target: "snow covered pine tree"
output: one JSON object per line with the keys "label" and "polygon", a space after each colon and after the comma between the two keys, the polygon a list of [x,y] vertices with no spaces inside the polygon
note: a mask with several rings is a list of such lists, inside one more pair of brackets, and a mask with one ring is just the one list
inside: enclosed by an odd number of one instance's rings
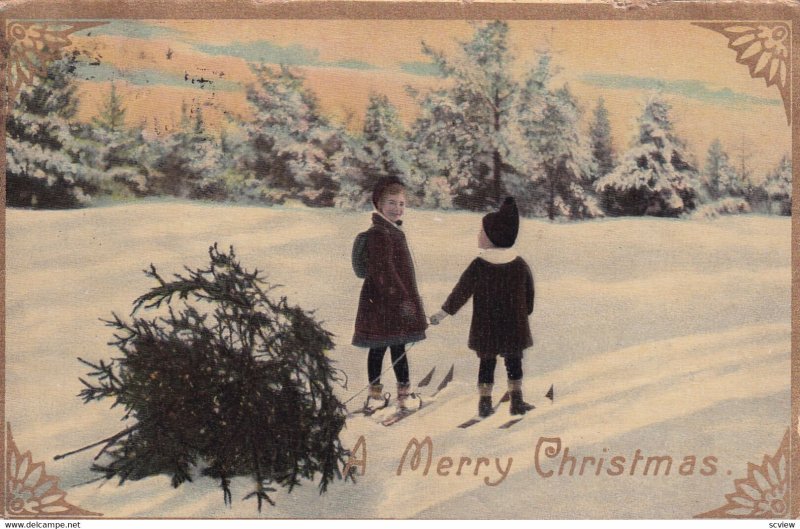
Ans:
{"label": "snow covered pine tree", "polygon": [[[86,403],[110,398],[125,410],[124,419],[133,424],[127,429],[80,450],[103,445],[92,468],[109,478],[118,477],[121,483],[163,473],[171,475],[174,488],[191,479],[192,467],[202,468],[202,474],[220,480],[226,504],[231,503],[231,478],[248,474],[256,480],[255,490],[244,498],[256,497],[260,511],[264,500],[275,505],[267,493],[275,491],[274,484],[293,489],[302,478],[313,479],[318,471],[320,494],[334,478],[343,478],[341,471],[348,453],[338,437],[345,424],[345,408],[333,393],[333,385],[343,380],[325,353],[334,347],[331,336],[309,313],[281,298],[274,302],[268,295],[270,288],[256,272],[243,270],[231,247],[229,255],[218,250],[216,244],[209,250],[211,262],[207,269],[189,270],[167,282],[152,265],[145,273],[159,284],[134,301],[133,322],[127,323],[115,315],[108,323],[114,330],[119,357],[108,362],[79,360],[92,368],[93,383],[80,379],[85,386],[80,395]],[[159,315],[148,319],[136,315],[140,309],[161,309]]]}
{"label": "snow covered pine tree", "polygon": [[257,81],[247,87],[247,101],[251,104],[253,119],[240,125],[246,136],[241,163],[249,174],[262,201],[281,203],[288,198],[299,198],[307,205],[320,207],[333,205],[343,179],[351,175],[350,159],[352,155],[346,132],[342,127],[333,124],[320,113],[316,95],[305,86],[304,78],[284,65],[277,71],[263,65],[250,65]]}
{"label": "snow covered pine tree", "polygon": [[510,154],[506,138],[509,123],[513,120],[513,104],[519,85],[510,74],[513,59],[508,46],[508,24],[502,20],[476,25],[472,40],[458,43],[460,49],[450,55],[432,48],[423,41],[422,52],[429,56],[441,74],[453,82],[449,87],[428,92],[421,96],[411,90],[421,107],[421,114],[412,128],[410,153],[421,171],[429,176],[426,192],[426,206],[455,207],[480,211],[499,205],[506,194],[503,177],[513,170],[508,161]]}
{"label": "snow covered pine tree", "polygon": [[41,209],[59,209],[80,207],[87,204],[94,189],[88,181],[90,169],[81,162],[80,155],[82,148],[76,133],[75,117],[78,111],[77,83],[74,75],[76,60],[72,54],[48,64],[46,71],[46,76],[33,85],[22,89],[6,122],[6,200],[8,206]]}
{"label": "snow covered pine tree", "polygon": [[519,98],[517,112],[520,138],[515,140],[520,147],[516,153],[518,170],[507,178],[509,191],[521,198],[519,205],[523,214],[534,215],[545,214],[551,221],[557,216],[566,216],[573,219],[601,216],[602,212],[592,191],[590,177],[595,171],[590,144],[581,133],[579,127],[581,112],[577,101],[566,84],[555,90],[549,86],[555,73],[551,64],[552,58],[549,52],[540,54],[537,66],[529,73]]}
{"label": "snow covered pine tree", "polygon": [[610,215],[647,215],[676,217],[695,209],[697,173],[689,162],[689,155],[683,141],[676,135],[670,114],[670,105],[657,94],[653,94],[647,103],[638,121],[639,127],[629,149],[624,154],[615,170],[595,182],[596,191],[601,194],[605,209]]}
{"label": "snow covered pine tree", "polygon": [[792,161],[790,156],[786,153],[781,159],[777,167],[767,175],[763,184],[763,188],[768,200],[768,212],[772,214],[777,214],[790,216],[792,208]]}
{"label": "snow covered pine tree", "polygon": [[707,189],[711,199],[715,200],[729,196],[741,196],[743,186],[738,182],[738,176],[730,162],[728,154],[724,151],[721,143],[719,139],[715,139],[709,147],[707,154],[703,177],[705,185]]}

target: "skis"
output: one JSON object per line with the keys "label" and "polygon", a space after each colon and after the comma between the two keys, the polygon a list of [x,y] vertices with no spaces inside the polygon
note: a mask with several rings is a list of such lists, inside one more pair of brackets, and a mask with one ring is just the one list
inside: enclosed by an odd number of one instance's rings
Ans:
{"label": "skis", "polygon": [[432,379],[434,373],[436,369],[435,365],[431,370],[417,385],[418,388],[425,387],[429,384]]}
{"label": "skis", "polygon": [[[480,422],[487,417],[482,417],[478,416],[472,418],[465,422],[459,425],[458,427],[463,429],[468,428]],[[501,404],[510,400],[509,392],[505,392],[503,396],[493,408],[493,413],[497,411]]]}
{"label": "skis", "polygon": [[520,416],[512,419],[504,423],[497,428],[499,429],[507,429],[519,422],[528,414],[526,413],[536,409],[535,405],[529,403],[525,414],[523,414]]}
{"label": "skis", "polygon": [[[516,418],[510,420],[504,423],[497,428],[499,429],[507,429],[524,419],[525,415],[523,415]],[[534,408],[531,409],[535,409],[535,406]],[[527,410],[530,411],[532,410]]]}
{"label": "skis", "polygon": [[510,420],[498,427],[498,429],[507,429],[514,425],[522,420],[523,420],[524,417],[525,416]]}
{"label": "skis", "polygon": [[[381,421],[382,426],[391,426],[412,415],[424,407],[432,403],[437,395],[453,380],[454,368],[453,364],[447,374],[437,387],[436,391],[428,398],[424,401],[418,394],[411,394],[419,400],[419,405],[415,408],[407,408],[399,409],[388,417]],[[417,388],[424,387],[430,382],[433,374],[433,370],[417,384]]]}
{"label": "skis", "polygon": [[357,415],[362,415],[366,417],[371,416],[377,412],[388,407],[390,399],[390,393],[386,392],[382,397],[382,401],[379,405],[375,406],[371,405],[370,401],[375,399],[368,397],[361,408],[352,412],[347,415],[348,418],[351,418]]}
{"label": "skis", "polygon": [[[511,427],[519,422],[524,419],[527,414],[526,414],[508,421],[499,426],[498,429],[507,429]],[[545,397],[551,401],[551,403],[554,402],[554,385],[550,384],[552,385],[546,394]],[[531,403],[531,409],[527,411],[532,411],[536,407]]]}
{"label": "skis", "polygon": [[431,397],[434,397],[440,392],[453,380],[454,370],[454,363],[450,369],[448,373],[445,377],[440,383],[436,391]]}
{"label": "skis", "polygon": [[[498,426],[498,429],[508,429],[523,420],[528,415],[526,414],[511,419]],[[459,428],[468,428],[480,422],[486,418],[475,417],[459,425]],[[493,411],[497,411],[501,403],[511,400],[507,391],[498,403],[498,404],[494,406]],[[554,402],[554,387],[552,384],[545,396],[547,398],[552,402]],[[527,411],[532,411],[536,407],[532,404],[530,404],[531,408]]]}
{"label": "skis", "polygon": [[[390,402],[391,394],[387,392],[382,395],[381,399],[375,399],[368,396],[361,408],[352,412],[348,413],[347,418],[351,418],[358,415],[362,415],[366,417],[370,417],[379,411],[387,408]],[[417,385],[418,388],[424,387],[429,384],[436,369],[435,365]],[[380,403],[376,405],[370,401],[379,400]]]}
{"label": "skis", "polygon": [[382,425],[387,427],[397,423],[415,413],[424,406],[423,402],[421,399],[417,408],[407,408],[399,409],[389,416],[381,421]]}
{"label": "skis", "polygon": [[[416,385],[417,392],[410,393],[409,397],[418,400],[416,407],[398,409],[387,416],[379,417],[374,420],[384,426],[389,427],[416,413],[421,409],[435,402],[437,396],[453,379],[455,365],[451,365],[450,369],[432,394],[423,399],[418,390],[426,387],[431,383],[436,367],[432,368]],[[369,396],[363,408],[348,415],[350,417],[360,414],[369,417],[381,410],[388,408],[390,399],[390,393],[384,393],[382,402],[377,406],[371,406]],[[497,429],[509,429],[524,419],[525,415],[514,417],[499,425]],[[476,416],[457,426],[462,429],[471,427],[487,418]],[[493,414],[498,411],[501,405],[510,400],[510,393],[506,391],[493,408]],[[553,384],[544,396],[553,403],[555,394]],[[528,412],[536,408],[532,404]]]}

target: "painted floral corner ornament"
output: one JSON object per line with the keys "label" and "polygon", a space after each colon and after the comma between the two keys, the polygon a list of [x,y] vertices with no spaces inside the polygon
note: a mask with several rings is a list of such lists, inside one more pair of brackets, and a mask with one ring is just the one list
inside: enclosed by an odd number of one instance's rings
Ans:
{"label": "painted floral corner ornament", "polygon": [[78,22],[60,21],[50,23],[46,22],[12,21],[6,22],[5,33],[6,66],[7,110],[12,107],[18,93],[24,86],[31,85],[37,77],[45,77],[48,64],[59,56],[63,49],[72,44],[70,36],[76,32],[105,24],[107,22]]}
{"label": "painted floral corner ornament", "polygon": [[737,52],[736,61],[748,67],[751,77],[764,79],[768,87],[777,86],[783,100],[788,122],[791,123],[791,29],[787,22],[743,22],[711,23],[695,22],[696,26],[707,28],[726,36],[728,40],[728,47]]}
{"label": "painted floral corner ornament", "polygon": [[720,508],[697,516],[695,518],[758,518],[783,519],[791,517],[790,508],[789,479],[789,467],[790,433],[788,429],[780,447],[775,455],[771,457],[765,455],[761,465],[748,464],[748,473],[747,478],[734,480],[735,492],[725,495],[728,504]]}
{"label": "painted floral corner ornament", "polygon": [[45,470],[45,466],[43,462],[34,463],[31,452],[20,453],[14,441],[9,424],[7,432],[6,469],[6,501],[5,512],[8,517],[94,517],[103,515],[82,509],[71,504],[66,501],[66,493],[59,488],[58,478],[47,474]]}

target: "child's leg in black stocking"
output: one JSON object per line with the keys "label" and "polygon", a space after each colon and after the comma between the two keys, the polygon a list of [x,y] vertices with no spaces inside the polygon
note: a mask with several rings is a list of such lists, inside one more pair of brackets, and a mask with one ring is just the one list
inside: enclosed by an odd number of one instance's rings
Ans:
{"label": "child's leg in black stocking", "polygon": [[521,415],[534,408],[533,406],[525,402],[522,395],[522,379],[523,375],[522,366],[522,357],[505,358],[505,365],[508,377],[508,384],[509,394],[511,398],[510,413],[513,415]]}
{"label": "child's leg in black stocking", "polygon": [[494,373],[496,366],[496,357],[492,358],[481,358],[478,377],[479,402],[478,411],[480,417],[487,417],[493,413],[493,407],[491,398],[494,379]]}
{"label": "child's leg in black stocking", "polygon": [[487,384],[492,385],[494,382],[494,374],[497,362],[496,358],[482,358],[480,361],[478,380],[479,385],[482,384]]}
{"label": "child's leg in black stocking", "polygon": [[370,390],[369,397],[376,399],[381,399],[383,387],[380,382],[380,378],[382,370],[383,359],[386,351],[386,347],[379,347],[377,348],[370,348],[368,356],[368,374],[370,385]]}
{"label": "child's leg in black stocking", "polygon": [[509,381],[516,381],[521,380],[523,376],[522,365],[522,358],[505,358],[505,366],[507,373]]}
{"label": "child's leg in black stocking", "polygon": [[409,367],[405,350],[405,344],[392,345],[390,348],[394,371],[397,382],[397,404],[398,408],[405,408],[407,400],[410,394],[410,386]]}
{"label": "child's leg in black stocking", "polygon": [[390,349],[391,353],[391,357],[394,367],[394,371],[398,385],[408,385],[410,380],[409,367],[406,355],[405,357],[405,344],[392,345]]}

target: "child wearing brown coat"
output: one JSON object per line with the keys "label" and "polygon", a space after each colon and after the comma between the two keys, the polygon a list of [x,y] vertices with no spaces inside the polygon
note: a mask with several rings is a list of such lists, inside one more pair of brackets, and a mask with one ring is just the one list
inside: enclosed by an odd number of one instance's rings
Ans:
{"label": "child wearing brown coat", "polygon": [[532,313],[534,301],[534,284],[531,271],[525,260],[514,253],[512,248],[516,240],[519,228],[519,213],[513,198],[508,196],[497,212],[484,215],[477,245],[482,249],[481,255],[472,261],[461,277],[439,312],[431,317],[431,323],[436,325],[449,315],[454,315],[469,299],[473,297],[473,311],[468,345],[477,355],[480,360],[478,379],[479,401],[479,416],[485,417],[493,413],[492,394],[494,375],[498,355],[503,357],[508,378],[508,389],[511,400],[510,413],[516,415],[522,415],[534,407],[524,401],[521,387],[523,350],[533,345],[528,318]]}
{"label": "child wearing brown coat", "polygon": [[367,250],[368,258],[366,275],[360,295],[352,345],[368,348],[368,375],[370,383],[369,397],[380,401],[383,388],[380,379],[383,361],[387,347],[390,351],[397,384],[397,406],[403,408],[410,393],[409,368],[406,354],[406,344],[423,340],[427,326],[424,310],[417,286],[414,265],[402,226],[402,217],[405,210],[405,187],[398,179],[387,178],[379,182],[374,189],[373,200],[375,211],[372,216],[372,226],[367,232]]}

